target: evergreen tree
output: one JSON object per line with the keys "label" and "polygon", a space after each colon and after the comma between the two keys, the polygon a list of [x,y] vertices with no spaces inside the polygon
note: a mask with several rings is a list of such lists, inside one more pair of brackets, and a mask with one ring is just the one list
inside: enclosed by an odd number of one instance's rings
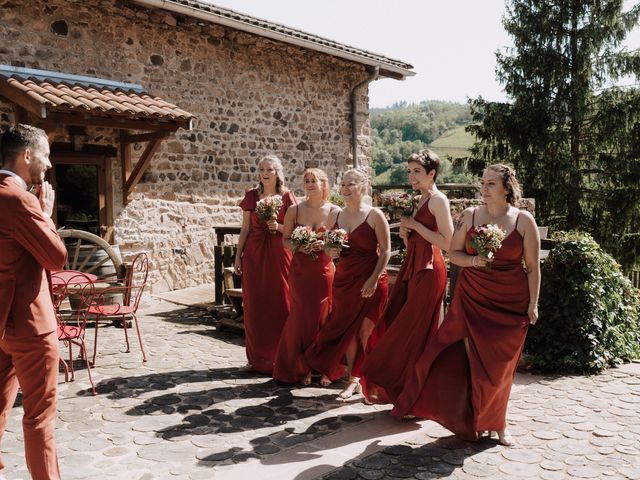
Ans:
{"label": "evergreen tree", "polygon": [[507,103],[488,102],[481,98],[470,101],[474,125],[469,128],[478,140],[472,150],[476,167],[480,170],[484,162],[509,161],[518,171],[527,195],[536,198],[540,220],[553,228],[581,228],[590,231],[596,239],[626,265],[638,264],[640,249],[640,118],[640,92],[634,85],[630,88],[612,86],[623,77],[630,76],[633,84],[640,70],[640,52],[623,50],[620,45],[630,30],[637,26],[640,13],[640,3],[624,11],[624,0],[508,0],[503,25],[514,41],[514,48],[497,53],[497,76],[511,101]]}

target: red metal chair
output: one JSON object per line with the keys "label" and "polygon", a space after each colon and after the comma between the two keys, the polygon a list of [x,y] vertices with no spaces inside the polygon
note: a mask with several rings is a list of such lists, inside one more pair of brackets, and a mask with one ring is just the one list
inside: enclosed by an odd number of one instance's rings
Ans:
{"label": "red metal chair", "polygon": [[88,376],[92,389],[93,396],[97,393],[91,375],[91,365],[88,360],[88,355],[84,339],[85,335],[88,310],[93,302],[95,292],[93,283],[90,277],[81,272],[77,272],[65,281],[61,280],[55,281],[57,273],[52,273],[54,302],[55,311],[57,319],[57,335],[59,340],[69,348],[68,364],[61,354],[60,359],[65,371],[65,381],[69,381],[69,372],[71,376],[70,381],[74,381],[75,375],[73,360],[73,345],[77,345],[80,349],[80,356],[86,363]]}
{"label": "red metal chair", "polygon": [[[137,314],[138,307],[145,287],[148,275],[149,263],[147,254],[143,252],[135,257],[126,277],[124,287],[112,287],[101,290],[95,302],[88,310],[88,314],[95,317],[95,327],[93,361],[94,366],[96,362],[98,336],[101,317],[121,317],[126,343],[126,352],[130,352],[130,348],[127,327],[127,318],[133,318],[143,357],[143,362],[147,361],[146,354],[143,346]],[[122,303],[117,303],[116,298],[122,298]]]}

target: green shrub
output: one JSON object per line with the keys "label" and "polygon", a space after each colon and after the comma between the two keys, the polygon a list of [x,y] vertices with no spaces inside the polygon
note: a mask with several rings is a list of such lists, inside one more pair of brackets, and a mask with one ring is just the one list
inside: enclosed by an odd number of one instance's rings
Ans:
{"label": "green shrub", "polygon": [[536,370],[547,372],[579,372],[594,373],[640,356],[640,293],[622,273],[616,261],[599,246],[588,234],[577,232],[561,232],[554,236],[557,243],[542,264],[542,279],[539,306],[539,320],[536,326],[530,328],[524,352],[531,355],[531,366]]}
{"label": "green shrub", "polygon": [[330,194],[329,201],[333,204],[340,207],[344,207],[345,203],[344,204],[344,199],[339,193],[331,192]]}

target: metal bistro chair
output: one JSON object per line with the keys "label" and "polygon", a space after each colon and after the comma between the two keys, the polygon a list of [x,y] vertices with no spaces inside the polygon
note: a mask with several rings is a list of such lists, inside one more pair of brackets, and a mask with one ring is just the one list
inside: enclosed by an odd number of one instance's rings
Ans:
{"label": "metal bistro chair", "polygon": [[[65,381],[69,381],[69,372],[71,381],[75,381],[75,372],[73,360],[73,345],[77,345],[80,349],[80,357],[85,361],[88,377],[91,384],[93,396],[97,394],[91,374],[91,365],[89,361],[84,339],[86,328],[88,310],[93,301],[95,292],[93,283],[90,277],[78,271],[66,281],[58,280],[53,288],[54,306],[57,319],[57,339],[69,348],[68,364],[61,354],[60,359],[65,371]],[[52,280],[56,278],[56,273],[52,273]]]}
{"label": "metal bistro chair", "polygon": [[[143,291],[146,285],[149,267],[149,260],[147,254],[143,252],[135,257],[128,273],[128,277],[124,282],[124,286],[111,287],[100,291],[94,303],[88,310],[88,314],[95,317],[95,326],[93,360],[94,366],[96,361],[98,336],[101,317],[121,317],[126,343],[126,353],[130,352],[130,347],[127,328],[127,318],[133,318],[143,358],[143,363],[147,361],[146,355],[143,345],[138,321],[137,312]],[[123,298],[121,305],[115,298]]]}

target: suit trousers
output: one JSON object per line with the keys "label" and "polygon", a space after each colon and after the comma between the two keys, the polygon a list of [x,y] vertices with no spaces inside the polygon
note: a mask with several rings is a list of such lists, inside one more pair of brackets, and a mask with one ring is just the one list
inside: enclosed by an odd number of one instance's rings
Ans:
{"label": "suit trousers", "polygon": [[[20,338],[6,336],[0,340],[0,441],[4,433],[8,417],[14,404],[19,385],[23,396],[22,403],[24,412],[23,421],[23,428],[26,462],[33,480],[59,480],[60,476],[54,436],[57,411],[57,390],[59,359],[59,347],[56,331],[46,334],[32,337]],[[0,459],[0,470],[4,467]]]}

